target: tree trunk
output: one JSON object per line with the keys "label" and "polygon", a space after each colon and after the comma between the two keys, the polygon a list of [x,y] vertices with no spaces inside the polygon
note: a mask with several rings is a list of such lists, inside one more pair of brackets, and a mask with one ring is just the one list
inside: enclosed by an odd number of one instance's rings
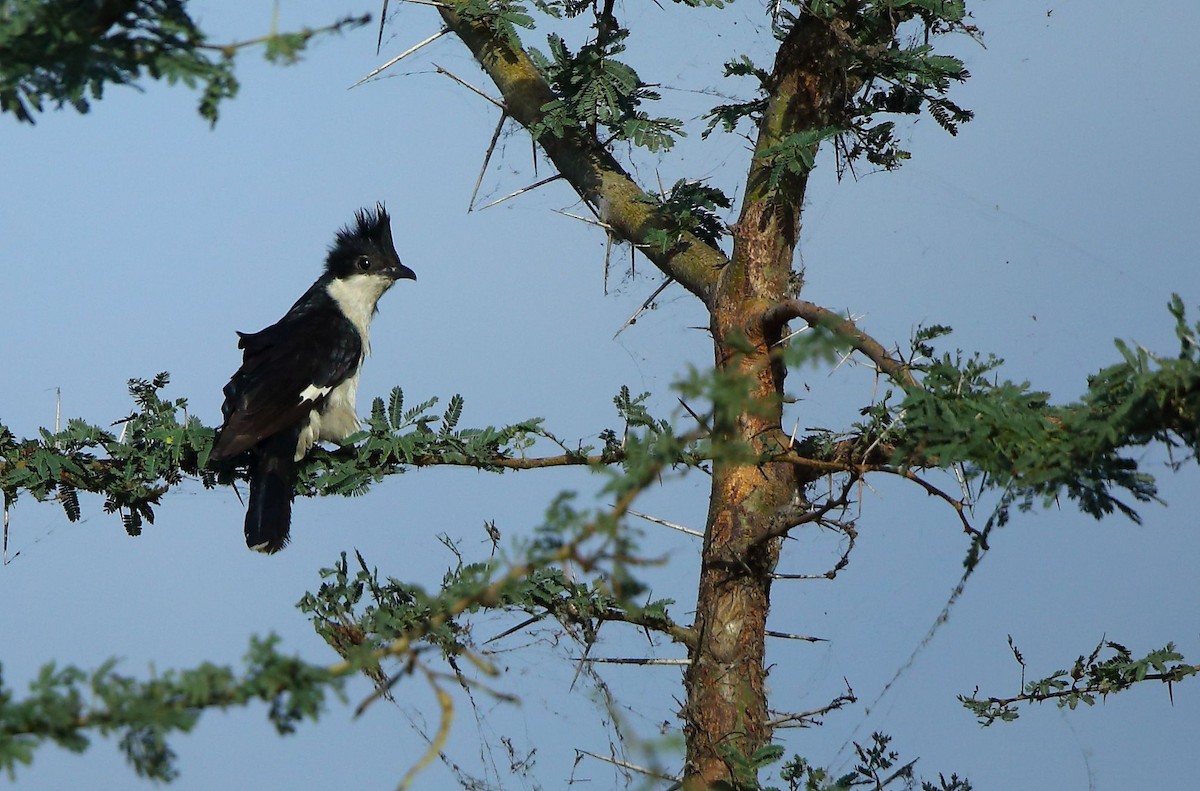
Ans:
{"label": "tree trunk", "polygon": [[733,257],[718,281],[710,307],[717,370],[742,377],[749,387],[748,399],[732,414],[716,414],[713,447],[729,460],[715,462],[696,612],[697,641],[685,679],[687,698],[683,713],[687,751],[684,788],[690,791],[714,787],[757,788],[757,772],[746,760],[772,741],[766,698],[765,638],[772,577],[780,552],[779,518],[801,503],[804,483],[793,464],[740,462],[747,449],[756,457],[785,450],[781,427],[785,369],[773,353],[782,329],[763,320],[768,311],[796,294],[792,267],[808,173],[790,174],[771,188],[765,152],[795,132],[822,128],[830,123],[829,107],[837,105],[838,49],[832,24],[804,16],[781,45],[767,88],[771,97],[761,121],[742,212],[735,227]]}
{"label": "tree trunk", "polygon": [[504,96],[506,113],[531,131],[559,172],[596,211],[613,234],[632,243],[666,273],[703,301],[710,313],[717,372],[747,384],[747,398],[735,408],[718,410],[713,424],[713,446],[727,452],[715,462],[695,621],[696,640],[685,680],[687,699],[682,715],[687,746],[685,789],[703,789],[722,783],[738,789],[757,786],[754,768],[740,768],[736,756],[750,757],[771,739],[765,692],[764,652],[771,579],[779,554],[781,514],[794,510],[804,483],[792,464],[747,462],[747,453],[760,457],[780,451],[787,440],[781,429],[784,368],[771,354],[783,327],[766,316],[794,294],[792,266],[808,172],[774,172],[771,152],[799,132],[821,130],[835,122],[833,108],[843,108],[849,57],[840,42],[847,25],[803,12],[780,45],[772,71],[762,83],[769,100],[758,123],[758,135],[731,257],[685,231],[669,251],[652,242],[651,231],[670,227],[603,144],[585,130],[569,129],[557,136],[540,125],[553,93],[525,51],[479,18],[461,15],[450,6],[438,7],[445,24],[464,42]]}

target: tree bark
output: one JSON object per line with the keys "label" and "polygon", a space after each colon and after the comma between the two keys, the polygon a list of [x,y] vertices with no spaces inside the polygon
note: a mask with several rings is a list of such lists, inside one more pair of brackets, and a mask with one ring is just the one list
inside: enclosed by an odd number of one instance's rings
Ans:
{"label": "tree bark", "polygon": [[802,500],[803,483],[794,464],[738,462],[746,450],[758,457],[780,453],[785,369],[775,353],[784,323],[772,319],[774,307],[795,296],[792,265],[808,174],[792,175],[770,187],[769,163],[763,153],[796,132],[826,127],[837,104],[838,50],[829,24],[804,15],[782,44],[766,88],[771,96],[760,125],[741,214],[735,227],[732,261],[719,277],[710,309],[716,368],[741,379],[748,386],[748,398],[733,413],[718,412],[714,422],[714,452],[731,460],[715,461],[696,611],[697,641],[685,679],[687,699],[683,712],[687,750],[684,788],[690,791],[715,787],[756,788],[757,772],[745,760],[771,741],[766,695],[765,639],[772,580],[782,542],[770,529],[777,516]]}
{"label": "tree bark", "polygon": [[848,55],[837,39],[840,22],[818,19],[805,11],[780,45],[774,67],[763,86],[770,99],[761,119],[741,214],[733,232],[733,256],[727,259],[719,249],[687,233],[672,250],[663,252],[645,244],[650,231],[665,226],[642,198],[645,194],[598,139],[583,130],[567,130],[560,136],[538,130],[553,92],[524,51],[480,21],[466,18],[449,6],[438,7],[443,21],[466,45],[503,94],[506,113],[530,131],[562,176],[598,213],[613,234],[636,245],[653,263],[699,298],[709,310],[717,372],[744,384],[747,398],[733,409],[718,409],[712,427],[716,459],[696,609],[695,639],[685,680],[687,699],[682,712],[687,749],[684,786],[689,790],[715,787],[756,788],[756,772],[735,757],[749,757],[771,740],[765,692],[765,643],[771,579],[779,555],[778,518],[783,511],[794,512],[805,482],[792,462],[754,463],[744,458],[783,455],[782,410],[785,369],[774,353],[789,313],[778,306],[796,296],[792,268],[808,172],[772,178],[770,158],[764,154],[799,131],[823,129],[835,121],[844,106]]}

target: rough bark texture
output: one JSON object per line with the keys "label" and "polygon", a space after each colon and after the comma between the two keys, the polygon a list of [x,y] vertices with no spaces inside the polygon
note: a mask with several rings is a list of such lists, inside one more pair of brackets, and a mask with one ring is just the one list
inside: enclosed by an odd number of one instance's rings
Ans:
{"label": "rough bark texture", "polygon": [[[790,313],[779,309],[793,294],[792,265],[808,174],[792,175],[771,185],[768,158],[757,156],[797,132],[829,126],[842,106],[846,69],[834,24],[804,14],[781,45],[766,88],[771,98],[762,117],[740,217],[736,225],[732,258],[689,234],[668,253],[639,247],[659,268],[702,300],[710,312],[717,370],[744,377],[750,396],[740,407],[717,413],[713,427],[715,444],[738,452],[715,462],[695,621],[696,641],[689,646],[691,663],[685,678],[687,698],[682,711],[687,748],[684,787],[690,791],[712,787],[754,788],[754,770],[740,771],[731,756],[750,756],[771,739],[766,699],[764,654],[771,579],[779,555],[778,514],[795,506],[804,484],[795,464],[738,462],[749,452],[780,455],[784,368],[771,352]],[[636,199],[645,194],[600,142],[583,130],[568,130],[561,136],[534,133],[537,141],[568,183],[594,207],[616,236],[641,246],[649,231],[661,226],[652,206]],[[438,10],[447,26],[464,42],[503,94],[507,114],[532,131],[537,130],[553,93],[525,52],[495,34],[493,30],[442,5]]]}
{"label": "rough bark texture", "polygon": [[[563,177],[597,212],[616,237],[634,244],[665,273],[672,277],[707,304],[719,272],[727,261],[722,252],[686,232],[675,249],[664,252],[647,243],[649,231],[663,227],[652,204],[637,200],[646,194],[599,141],[579,130],[566,130],[561,137],[548,132],[536,137],[537,141]],[[553,92],[525,51],[513,47],[482,22],[466,19],[446,5],[438,9],[448,28],[461,39],[501,92],[508,115],[532,132],[544,118],[543,107],[554,98]]]}
{"label": "rough bark texture", "polygon": [[[715,464],[696,612],[698,639],[685,680],[687,700],[683,711],[687,749],[685,788],[690,791],[726,784],[737,789],[756,786],[754,770],[740,770],[731,755],[751,756],[771,739],[765,692],[766,670],[764,661],[766,622],[770,607],[771,575],[778,561],[780,539],[769,536],[773,518],[801,497],[803,483],[794,466],[786,463],[754,464],[719,462]],[[771,308],[789,299],[793,257],[808,174],[792,178],[773,191],[769,189],[765,160],[756,158],[747,181],[746,200],[736,227],[732,260],[719,279],[710,312],[717,368],[735,371],[751,383],[749,401],[736,414],[719,415],[713,431],[718,439],[764,454],[778,453],[785,369],[772,355],[782,324],[766,320]],[[755,153],[760,153],[798,131],[827,125],[837,72],[836,49],[828,25],[805,17],[782,44],[771,76],[769,103],[761,123]]]}

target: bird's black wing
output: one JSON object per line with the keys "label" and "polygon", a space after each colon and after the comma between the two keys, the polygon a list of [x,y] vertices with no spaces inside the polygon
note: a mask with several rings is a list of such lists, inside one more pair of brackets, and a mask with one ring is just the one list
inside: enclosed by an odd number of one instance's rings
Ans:
{"label": "bird's black wing", "polygon": [[281,321],[257,333],[240,333],[239,347],[244,349],[243,364],[225,387],[224,423],[211,456],[215,460],[232,458],[285,429],[290,429],[308,418],[309,413],[321,404],[327,392],[353,375],[363,356],[362,341],[357,330],[328,296],[321,292],[306,302],[303,298]]}

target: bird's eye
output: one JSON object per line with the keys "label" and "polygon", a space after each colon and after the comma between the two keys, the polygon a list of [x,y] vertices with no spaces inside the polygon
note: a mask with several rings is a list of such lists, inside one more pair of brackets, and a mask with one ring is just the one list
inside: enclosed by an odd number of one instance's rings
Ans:
{"label": "bird's eye", "polygon": [[360,256],[357,260],[357,266],[362,270],[367,270],[370,268],[371,264],[370,258],[367,256]]}

